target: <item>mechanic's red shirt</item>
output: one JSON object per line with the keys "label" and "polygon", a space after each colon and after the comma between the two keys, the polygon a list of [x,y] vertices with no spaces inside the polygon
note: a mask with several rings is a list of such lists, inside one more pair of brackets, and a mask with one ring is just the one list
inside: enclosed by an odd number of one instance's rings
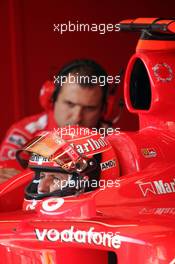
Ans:
{"label": "mechanic's red shirt", "polygon": [[53,115],[53,111],[52,113],[51,111],[47,113],[45,112],[25,118],[13,124],[7,132],[6,136],[2,142],[0,148],[0,160],[4,160],[15,159],[15,154],[18,149],[19,149],[35,136],[39,132],[45,130],[51,130],[58,127],[55,121]]}

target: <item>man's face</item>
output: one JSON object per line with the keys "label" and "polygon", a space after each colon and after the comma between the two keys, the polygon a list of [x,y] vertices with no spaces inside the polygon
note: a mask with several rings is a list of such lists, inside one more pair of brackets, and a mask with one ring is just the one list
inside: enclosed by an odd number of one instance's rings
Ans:
{"label": "man's face", "polygon": [[68,182],[71,176],[70,174],[66,174],[58,172],[41,172],[40,175],[40,180],[38,186],[38,193],[47,193],[52,192],[56,190],[60,190],[67,185]]}
{"label": "man's face", "polygon": [[62,85],[61,90],[55,103],[54,108],[54,116],[57,123],[60,128],[67,125],[78,125],[90,128],[96,127],[100,118],[102,109],[102,88],[98,85],[94,87],[82,87],[76,83],[66,83]]}

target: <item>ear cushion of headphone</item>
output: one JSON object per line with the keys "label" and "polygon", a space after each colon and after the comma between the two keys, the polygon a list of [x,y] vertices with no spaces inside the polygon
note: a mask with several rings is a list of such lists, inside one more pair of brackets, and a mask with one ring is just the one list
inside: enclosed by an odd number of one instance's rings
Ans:
{"label": "ear cushion of headphone", "polygon": [[116,114],[116,104],[117,106],[116,96],[114,95],[108,95],[107,101],[106,104],[106,109],[103,115],[103,120],[106,121],[111,121]]}
{"label": "ear cushion of headphone", "polygon": [[42,85],[39,96],[40,105],[41,105],[43,109],[47,111],[52,109],[53,108],[53,104],[51,98],[54,91],[54,82],[49,80],[48,80]]}

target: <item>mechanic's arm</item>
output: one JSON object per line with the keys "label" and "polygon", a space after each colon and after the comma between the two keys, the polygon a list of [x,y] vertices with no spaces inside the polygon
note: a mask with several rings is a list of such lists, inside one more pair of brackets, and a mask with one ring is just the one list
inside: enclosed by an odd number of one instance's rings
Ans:
{"label": "mechanic's arm", "polygon": [[0,184],[11,178],[13,176],[21,172],[21,171],[14,168],[0,168]]}
{"label": "mechanic's arm", "polygon": [[4,139],[1,144],[0,149],[0,184],[4,182],[13,176],[19,173],[20,173],[21,167],[20,169],[19,165],[15,159],[15,155],[17,150],[21,148],[29,139],[29,137],[20,124],[20,122],[13,124],[7,132],[7,133]]}
{"label": "mechanic's arm", "polygon": [[2,142],[0,146],[0,161],[9,160],[15,160],[15,155],[17,150],[24,146],[31,138],[31,135],[25,131],[23,122],[21,121],[19,121],[11,126],[7,132],[5,137]]}

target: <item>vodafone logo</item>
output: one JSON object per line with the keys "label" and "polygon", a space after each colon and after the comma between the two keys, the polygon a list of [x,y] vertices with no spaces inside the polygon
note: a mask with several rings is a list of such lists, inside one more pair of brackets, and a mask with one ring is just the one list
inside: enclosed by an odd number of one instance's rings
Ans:
{"label": "vodafone logo", "polygon": [[62,198],[50,198],[48,199],[44,201],[43,200],[42,206],[42,210],[46,211],[47,212],[53,212],[59,209],[64,203],[64,199]]}
{"label": "vodafone logo", "polygon": [[93,244],[97,246],[102,246],[116,249],[120,248],[121,244],[121,238],[119,234],[114,235],[114,236],[110,234],[110,232],[108,232],[108,233],[95,231],[95,227],[90,227],[88,231],[82,230],[77,230],[77,228],[73,226],[72,226],[68,229],[67,229],[60,231],[56,229],[39,229],[37,228],[33,231],[35,231],[36,237],[39,241],[47,241],[47,240],[51,242],[68,242],[73,243],[88,244]]}

